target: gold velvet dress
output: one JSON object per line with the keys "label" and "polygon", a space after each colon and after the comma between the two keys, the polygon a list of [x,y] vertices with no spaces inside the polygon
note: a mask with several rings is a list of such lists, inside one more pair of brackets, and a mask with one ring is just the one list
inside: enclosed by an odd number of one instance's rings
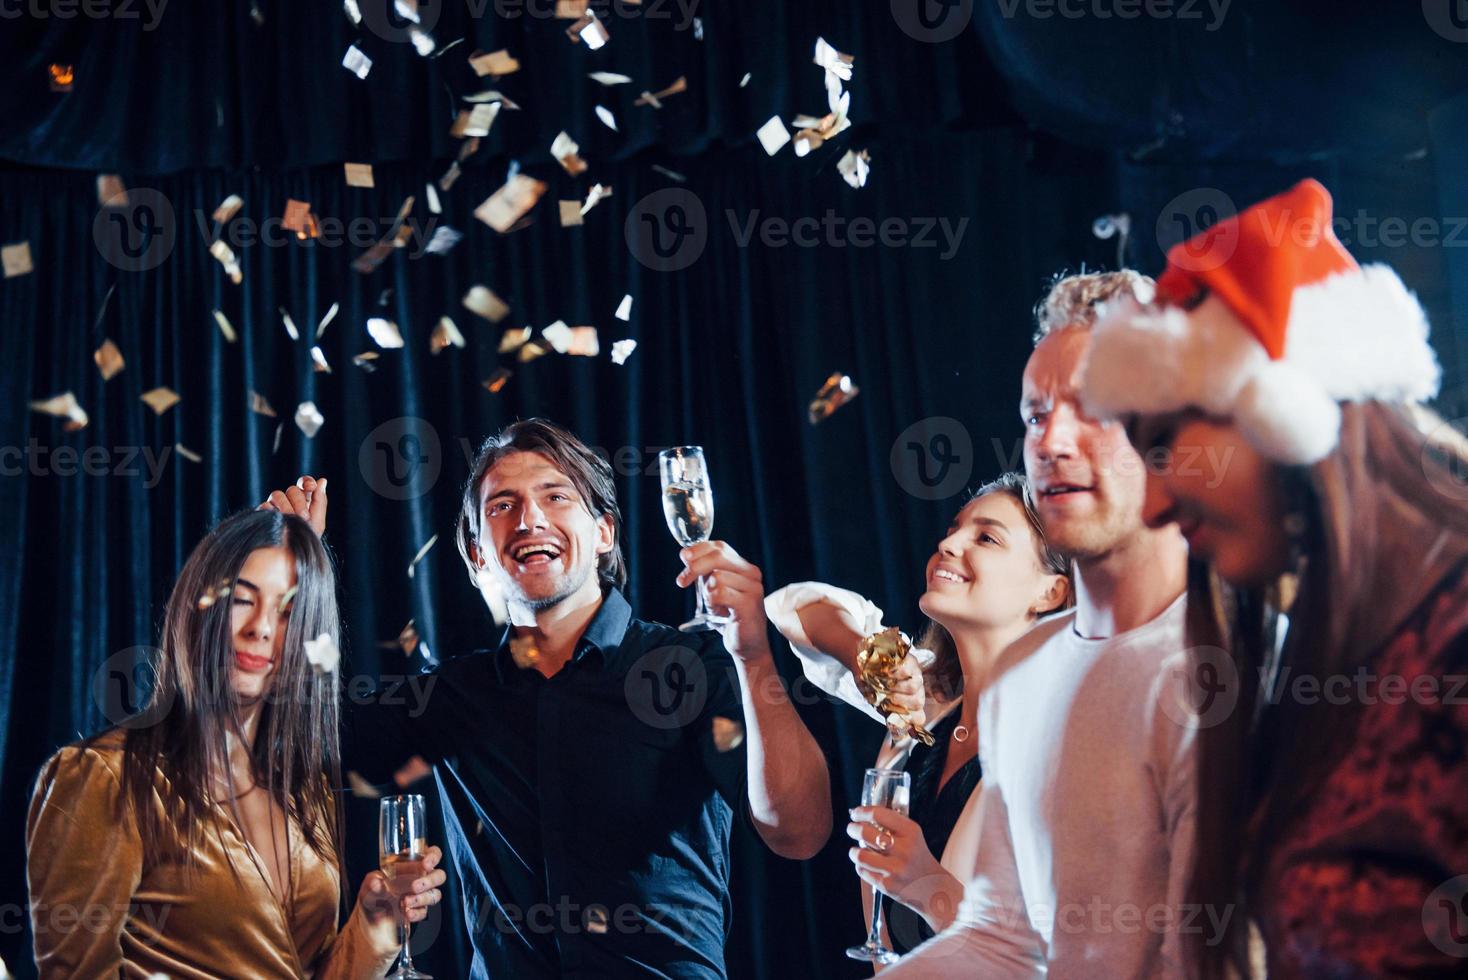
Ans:
{"label": "gold velvet dress", "polygon": [[[298,823],[289,820],[289,884],[284,902],[272,890],[259,854],[237,828],[227,809],[218,805],[193,850],[195,865],[187,874],[177,856],[145,854],[134,820],[119,810],[122,764],[122,732],[114,731],[89,747],[64,747],[41,768],[27,820],[28,879],[36,960],[41,978],[145,978],[160,972],[172,980],[215,978],[314,978],[382,977],[394,957],[373,952],[360,914],[352,914],[340,936],[337,929],[339,878],[334,862],[324,860],[306,843]],[[155,778],[153,804],[161,814],[170,784],[160,771]]]}

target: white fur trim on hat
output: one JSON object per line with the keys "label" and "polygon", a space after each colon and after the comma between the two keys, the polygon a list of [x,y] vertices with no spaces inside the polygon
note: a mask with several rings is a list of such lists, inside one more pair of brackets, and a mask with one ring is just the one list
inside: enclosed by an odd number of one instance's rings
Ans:
{"label": "white fur trim on hat", "polygon": [[1311,375],[1335,401],[1383,400],[1417,402],[1437,395],[1441,371],[1428,339],[1429,325],[1421,305],[1391,268],[1375,263],[1296,289],[1291,299],[1290,316],[1286,330],[1285,359]]}
{"label": "white fur trim on hat", "polygon": [[1314,379],[1287,361],[1266,361],[1240,391],[1230,414],[1247,440],[1264,456],[1280,462],[1303,465],[1314,463],[1327,456],[1338,442],[1341,414],[1339,406]]}

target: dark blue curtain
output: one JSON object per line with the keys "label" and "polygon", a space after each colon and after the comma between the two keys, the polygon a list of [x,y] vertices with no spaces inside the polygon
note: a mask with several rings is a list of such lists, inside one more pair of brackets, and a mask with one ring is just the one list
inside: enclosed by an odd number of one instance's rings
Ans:
{"label": "dark blue curtain", "polygon": [[[1379,153],[1308,145],[1281,154],[1148,152],[1077,130],[1069,141],[1038,99],[1061,100],[997,48],[1059,25],[974,11],[976,29],[931,44],[885,2],[700,5],[702,40],[669,2],[669,19],[610,19],[611,44],[595,53],[566,39],[564,19],[484,15],[446,3],[433,14],[440,59],[349,24],[336,3],[174,3],[156,23],[52,17],[0,21],[0,245],[28,241],[34,272],[0,281],[0,884],[0,955],[20,977],[30,975],[22,829],[33,776],[44,757],[120,711],[137,648],[154,644],[163,601],[183,559],[212,522],[308,472],[331,478],[330,542],[338,558],[350,676],[373,678],[421,668],[394,641],[410,617],[435,657],[484,645],[496,636],[449,539],[471,446],[515,417],[549,415],[608,452],[618,470],[633,606],[643,617],[679,621],[691,600],[673,586],[677,552],[657,509],[656,449],[694,441],[708,450],[717,502],[716,533],[762,565],[770,585],[817,577],[870,594],[896,623],[915,629],[921,567],[965,487],[1019,464],[1018,377],[1029,348],[1029,311],[1057,270],[1115,266],[1118,240],[1093,237],[1093,218],[1128,211],[1134,233],[1123,257],[1148,271],[1209,188],[1240,206],[1312,173],[1336,191],[1338,213],[1451,223],[1463,187],[1429,148],[1426,93],[1417,118],[1380,130]],[[803,715],[829,754],[840,790],[831,845],[804,865],[774,859],[745,831],[736,838],[730,973],[744,978],[865,976],[839,954],[861,931],[856,885],[839,828],[881,734],[856,714],[818,698],[778,651]],[[805,159],[766,156],[751,135],[772,113],[823,112],[825,97],[810,51],[818,34],[857,56],[852,129]],[[1448,413],[1463,414],[1447,244],[1377,240],[1351,243],[1359,258],[1391,262],[1426,301],[1449,374]],[[490,86],[514,99],[434,214],[424,188],[448,168],[460,145],[446,134],[461,95]],[[684,270],[661,271],[632,245],[645,212],[669,227],[668,193],[703,211],[704,244]],[[495,350],[504,326],[596,325],[603,351],[595,360],[551,354],[525,365]],[[500,236],[471,215],[515,165],[550,185],[528,228]],[[464,976],[465,933],[450,895],[422,960],[437,976]],[[324,235],[251,242],[244,232],[279,218],[289,198],[310,202]],[[350,267],[369,242],[387,234],[408,195],[415,238],[365,275]],[[213,209],[230,193],[245,203],[224,233],[242,264],[238,287],[209,254]],[[861,394],[819,426],[806,420],[807,403],[830,372],[849,372]],[[353,883],[374,863],[372,804],[351,802]],[[480,81],[463,62],[469,51],[504,48],[522,60],[520,74]],[[372,316],[396,321],[406,342],[364,370],[352,357],[375,347],[364,326]],[[91,422],[74,433],[27,405],[72,390]],[[592,180],[615,189],[576,228],[559,227],[556,201],[584,199]],[[491,287],[512,309],[494,326],[459,305],[472,284]],[[572,179],[547,153],[560,129],[576,136],[592,170]],[[866,148],[873,164],[866,188],[848,188],[835,169],[845,150]],[[119,173],[132,192],[129,208],[98,208],[96,173]],[[466,334],[467,347],[430,354],[428,335],[445,314]],[[1124,48],[1111,67],[1094,69],[1079,106],[1128,73]],[[91,357],[106,338],[118,345],[127,368],[104,383]],[[316,324],[334,303],[341,310],[319,341],[333,373],[315,373],[310,354]],[[682,75],[690,87],[657,110],[630,103]],[[339,66],[353,41],[375,60],[365,82]],[[375,188],[346,187],[341,164],[374,163]],[[859,244],[856,218],[891,223],[887,244]],[[1241,10],[1224,37],[1251,44],[1261,15]],[[290,418],[309,399],[326,419],[309,440]],[[439,226],[466,236],[446,255],[420,253]],[[139,398],[162,385],[182,400],[158,417]],[[584,76],[594,70],[628,73],[637,84],[606,90]],[[53,94],[47,67],[72,64],[74,90]],[[639,342],[625,366],[612,365],[606,350],[622,337]],[[781,230],[802,218],[814,244],[782,243]],[[433,534],[442,536],[409,579],[406,566]],[[481,386],[502,365],[514,374],[497,394]],[[597,103],[616,113],[619,134],[595,121]],[[278,418],[251,412],[251,392],[265,396]],[[624,293],[635,298],[628,324],[612,317]],[[326,232],[357,219],[356,243]],[[212,311],[221,311],[239,334],[227,342]],[[1145,88],[1177,85],[1165,65]],[[282,307],[304,335],[287,337]],[[1138,121],[1158,104],[1138,96]],[[1449,42],[1424,29],[1431,51]]]}

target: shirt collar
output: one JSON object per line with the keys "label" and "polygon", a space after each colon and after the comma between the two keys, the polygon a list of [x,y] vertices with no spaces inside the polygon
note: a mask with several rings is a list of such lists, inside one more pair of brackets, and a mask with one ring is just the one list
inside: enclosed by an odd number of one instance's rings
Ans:
{"label": "shirt collar", "polygon": [[[609,669],[616,661],[632,618],[630,604],[618,589],[612,588],[603,592],[603,599],[597,611],[583,632],[571,662],[580,662],[593,652],[601,656],[603,669]],[[513,635],[513,627],[507,627],[496,650],[496,665],[501,666],[510,662],[509,641]]]}

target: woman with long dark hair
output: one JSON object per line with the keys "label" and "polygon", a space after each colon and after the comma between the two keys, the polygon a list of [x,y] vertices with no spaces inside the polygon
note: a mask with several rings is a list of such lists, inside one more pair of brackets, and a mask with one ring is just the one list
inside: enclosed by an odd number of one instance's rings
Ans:
{"label": "woman with long dark hair", "polygon": [[1468,947],[1460,914],[1468,882],[1468,702],[1459,689],[1468,674],[1468,446],[1457,432],[1417,404],[1436,393],[1438,370],[1421,308],[1390,268],[1357,265],[1332,234],[1330,196],[1308,180],[1173,249],[1153,303],[1113,308],[1098,325],[1083,388],[1088,408],[1127,419],[1134,445],[1149,462],[1147,520],[1155,526],[1176,521],[1212,574],[1195,577],[1188,596],[1200,754],[1195,903],[1229,917],[1221,941],[1195,943],[1205,977],[1259,972],[1258,932],[1270,977],[1458,976]]}
{"label": "woman with long dark hair", "polygon": [[[334,789],[340,785],[336,666],[320,658],[340,640],[333,570],[322,543],[304,520],[272,511],[254,511],[223,519],[191,553],[169,598],[151,698],[140,713],[51,757],[39,775],[27,823],[28,870],[37,962],[42,978],[163,975],[171,977],[381,977],[398,951],[394,904],[381,871],[368,875],[346,927],[336,930],[343,900],[342,827]],[[436,847],[396,916],[419,922],[441,895]],[[78,909],[75,928],[59,929],[54,909]]]}
{"label": "woman with long dark hair", "polygon": [[[981,779],[976,751],[977,707],[990,667],[1000,652],[1044,616],[1070,605],[1069,562],[1048,546],[1023,475],[1011,472],[977,489],[957,514],[927,563],[920,607],[929,620],[915,643],[925,663],[911,653],[899,676],[897,702],[911,711],[910,720],[930,726],[935,743],[927,747],[901,732],[889,733],[873,765],[908,770],[913,783],[907,817],[885,808],[857,807],[847,834],[870,847],[852,849],[850,856],[863,882],[863,905],[870,919],[874,884],[887,896],[888,947],[900,953],[912,949],[952,922],[965,887],[953,871],[973,864],[966,855],[976,842],[948,840],[959,816]],[[796,583],[768,596],[765,607],[772,623],[789,640],[812,683],[885,723],[861,694],[855,675],[858,643],[883,628],[883,610],[854,593],[819,583]]]}

